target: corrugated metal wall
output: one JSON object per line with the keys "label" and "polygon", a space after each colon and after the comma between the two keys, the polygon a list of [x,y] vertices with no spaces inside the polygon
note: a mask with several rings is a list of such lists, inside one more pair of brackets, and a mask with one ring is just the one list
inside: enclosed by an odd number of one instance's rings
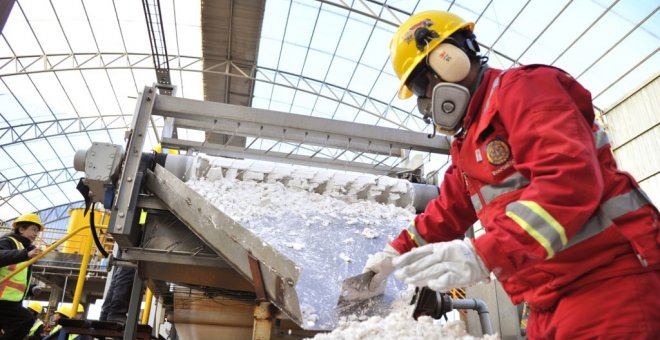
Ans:
{"label": "corrugated metal wall", "polygon": [[660,205],[660,78],[657,73],[651,81],[609,110],[604,115],[608,134],[612,144],[616,160],[620,168],[631,173],[640,183],[643,190],[649,195],[656,206]]}

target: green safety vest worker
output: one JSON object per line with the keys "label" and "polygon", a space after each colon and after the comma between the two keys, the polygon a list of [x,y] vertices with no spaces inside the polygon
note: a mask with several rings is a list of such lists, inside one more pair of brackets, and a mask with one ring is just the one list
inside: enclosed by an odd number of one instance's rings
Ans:
{"label": "green safety vest worker", "polygon": [[[0,300],[17,302],[23,300],[27,292],[28,284],[30,282],[30,278],[28,274],[28,266],[8,280],[0,284]],[[20,263],[2,267],[0,269],[0,279],[9,276],[16,268]],[[23,244],[14,238],[12,237],[7,237],[15,243],[17,251],[24,249]]]}
{"label": "green safety vest worker", "polygon": [[37,319],[30,330],[28,334],[28,336],[34,336],[36,332],[43,324],[43,322],[39,319]]}
{"label": "green safety vest worker", "polygon": [[63,327],[59,324],[54,327],[53,327],[49,333],[49,335],[52,335],[57,332]]}
{"label": "green safety vest worker", "polygon": [[[62,327],[62,326],[58,324],[50,331],[49,336],[49,337],[54,334],[60,331]],[[69,334],[67,338],[67,340],[74,340],[80,336],[77,334]]]}

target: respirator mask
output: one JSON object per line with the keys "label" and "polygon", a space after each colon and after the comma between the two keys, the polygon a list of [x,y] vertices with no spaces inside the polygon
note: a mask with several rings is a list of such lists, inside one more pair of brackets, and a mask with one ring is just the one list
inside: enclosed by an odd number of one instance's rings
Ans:
{"label": "respirator mask", "polygon": [[[418,98],[418,108],[427,123],[433,123],[435,130],[448,135],[454,135],[460,128],[470,100],[470,93],[467,88],[456,83],[460,82],[466,78],[470,70],[471,64],[468,55],[454,43],[443,42],[431,51],[424,62],[420,63],[410,76],[407,84],[409,88]],[[433,79],[440,82],[433,87],[430,99],[426,95],[426,90]],[[473,40],[467,40],[469,48],[478,51],[478,47],[473,47]]]}

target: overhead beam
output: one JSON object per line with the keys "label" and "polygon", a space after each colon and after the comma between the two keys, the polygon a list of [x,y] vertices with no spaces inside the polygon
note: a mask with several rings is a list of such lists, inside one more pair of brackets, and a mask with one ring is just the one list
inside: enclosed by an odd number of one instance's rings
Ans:
{"label": "overhead beam", "polygon": [[[442,138],[430,139],[424,133],[323,118],[300,115],[270,110],[181,98],[157,96],[155,102],[152,114],[207,123],[205,130],[211,130],[220,123],[238,123],[247,124],[247,128],[242,131],[247,134],[260,137],[259,132],[268,129],[268,133],[284,141],[301,142],[323,146],[333,146],[348,149],[376,153],[390,154],[389,150],[396,149],[403,149],[448,154],[449,142]],[[284,130],[291,131],[287,134],[281,135]]]}

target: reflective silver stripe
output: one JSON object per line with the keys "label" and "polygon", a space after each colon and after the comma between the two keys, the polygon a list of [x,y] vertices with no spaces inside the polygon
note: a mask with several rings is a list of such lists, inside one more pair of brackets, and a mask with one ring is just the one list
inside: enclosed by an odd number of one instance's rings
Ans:
{"label": "reflective silver stripe", "polygon": [[481,112],[485,112],[488,109],[491,98],[495,90],[499,85],[501,76],[505,73],[506,73],[506,69],[505,71],[498,75],[496,79],[494,81],[491,87],[488,97],[484,106],[483,107],[483,111]]}
{"label": "reflective silver stripe", "polygon": [[607,135],[604,131],[599,128],[598,130],[594,132],[594,134],[596,149],[599,149],[604,146],[610,143],[609,139]]}
{"label": "reflective silver stripe", "polygon": [[507,215],[511,218],[544,247],[548,254],[548,258],[552,258],[556,252],[562,249],[566,243],[566,236],[562,234],[564,228],[551,216],[544,210],[538,211],[541,207],[537,203],[529,201],[516,201],[507,205],[506,209]]}
{"label": "reflective silver stripe", "polygon": [[[505,70],[497,76],[493,83],[489,92],[488,97],[483,107],[482,112],[484,112],[488,109],[492,95],[494,94],[495,90],[499,85],[500,83],[500,79],[508,70],[509,69]],[[477,194],[471,196],[471,201],[474,208],[476,212],[479,212],[483,207]]]}
{"label": "reflective silver stripe", "polygon": [[423,246],[427,244],[427,242],[421,236],[417,230],[415,225],[413,224],[415,223],[411,223],[407,229],[407,231],[412,240],[418,245],[416,246]]}
{"label": "reflective silver stripe", "polygon": [[529,184],[529,180],[520,174],[516,172],[499,183],[482,187],[480,190],[486,204],[488,204],[493,200],[503,194],[519,189],[528,185]]}
{"label": "reflective silver stripe", "polygon": [[619,195],[609,199],[600,206],[610,219],[615,219],[627,213],[637,210],[650,202],[643,190],[639,189],[635,189],[627,193]]}
{"label": "reflective silver stripe", "polygon": [[600,233],[613,224],[613,220],[623,215],[641,208],[650,202],[644,192],[640,189],[636,189],[627,193],[616,196],[603,203],[594,215],[588,220],[580,231],[570,239],[570,240],[562,250],[566,249],[574,245],[592,237]]}
{"label": "reflective silver stripe", "polygon": [[[519,173],[514,173],[499,183],[482,187],[480,190],[486,204],[488,204],[501,195],[514,191],[527,186],[530,181]],[[471,197],[472,204],[476,212],[479,212],[483,207],[478,195],[474,193]]]}
{"label": "reflective silver stripe", "polygon": [[471,201],[474,208],[476,212],[479,212],[483,207],[480,200],[478,195],[476,194],[475,194],[471,196]]}

